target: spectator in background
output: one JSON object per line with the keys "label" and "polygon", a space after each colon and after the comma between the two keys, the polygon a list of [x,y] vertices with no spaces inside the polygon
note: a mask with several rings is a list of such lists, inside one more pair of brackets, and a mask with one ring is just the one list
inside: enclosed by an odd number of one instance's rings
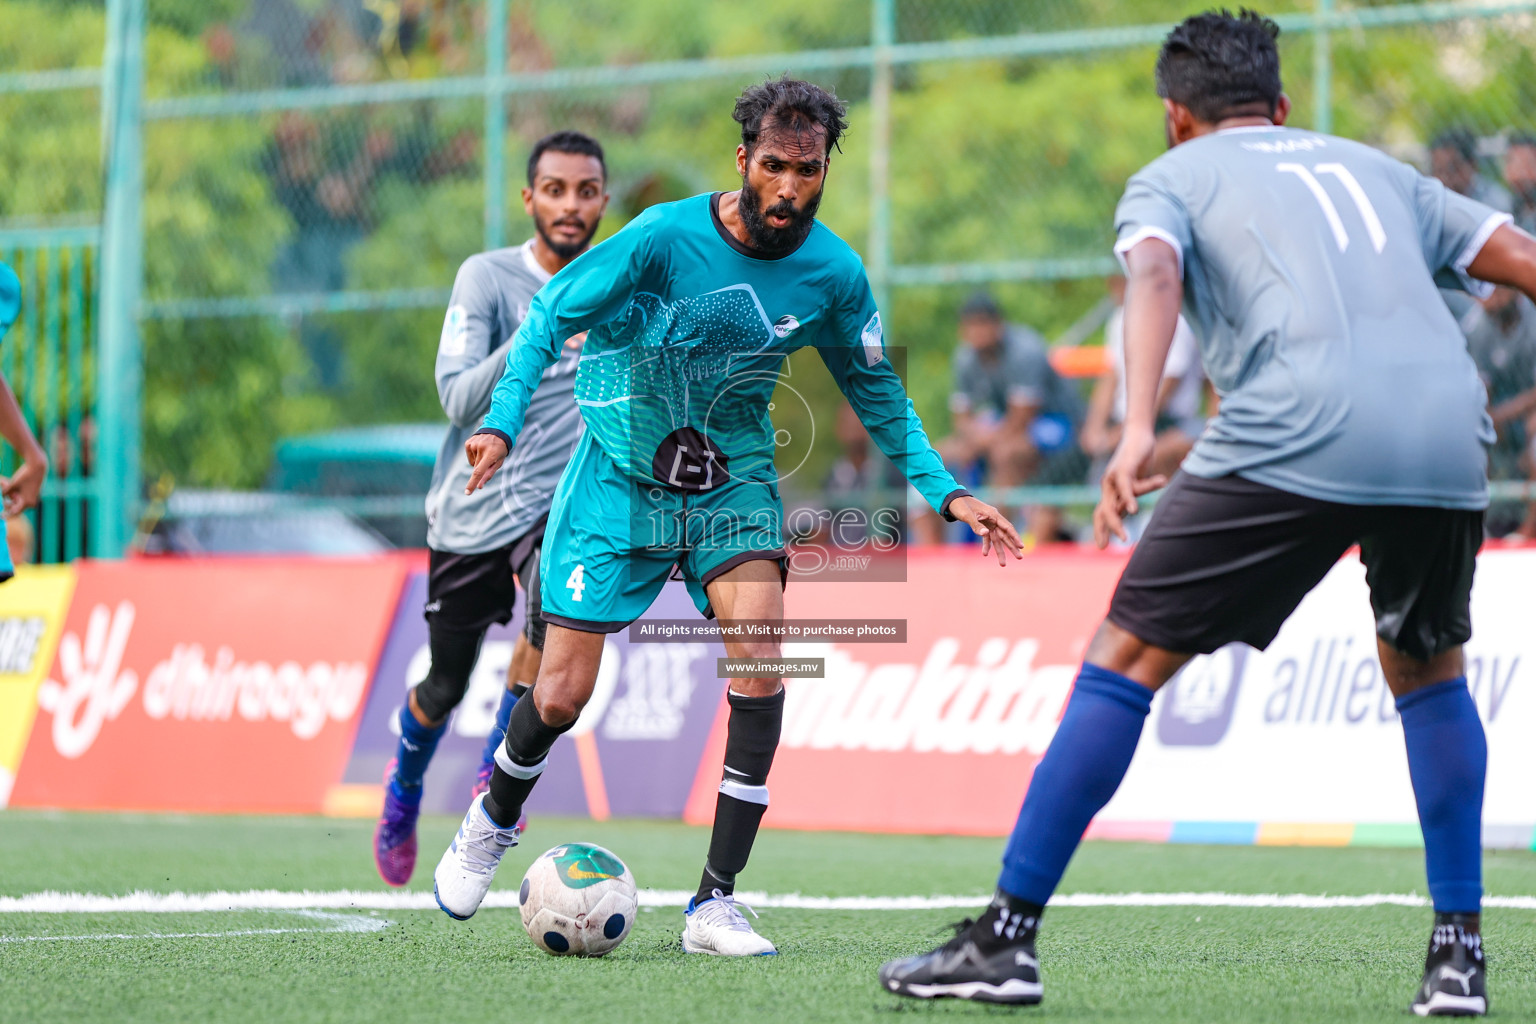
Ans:
{"label": "spectator in background", "polygon": [[1512,207],[1509,192],[1480,173],[1477,152],[1478,141],[1474,133],[1464,128],[1455,128],[1443,132],[1431,142],[1431,171],[1447,188],[1503,212],[1510,212]]}
{"label": "spectator in background", "polygon": [[[1477,152],[1478,142],[1476,134],[1465,128],[1453,128],[1442,132],[1432,140],[1430,154],[1432,175],[1453,191],[1483,203],[1501,212],[1511,212],[1513,205],[1508,191],[1481,174]],[[1477,303],[1470,295],[1459,289],[1441,288],[1440,293],[1453,315],[1461,322],[1477,314]]]}
{"label": "spectator in background", "polygon": [[[1029,483],[1048,484],[1079,482],[1084,464],[1074,436],[1081,420],[1081,401],[1071,385],[1052,369],[1044,339],[1030,328],[1005,322],[999,306],[984,290],[969,297],[959,310],[959,343],[953,361],[954,381],[950,404],[954,432],[935,446],[958,479],[1003,489]],[[1037,541],[1058,540],[1060,520],[1054,509],[1030,509],[1025,512]],[[919,527],[920,538],[931,539],[936,521]]]}
{"label": "spectator in background", "polygon": [[[1488,391],[1489,411],[1498,436],[1489,454],[1489,477],[1495,479],[1531,478],[1533,474],[1531,443],[1536,433],[1536,306],[1513,289],[1498,287],[1462,322],[1467,334],[1468,347]],[[1536,504],[1525,510],[1523,515],[1495,505],[1489,509],[1488,531],[1499,536],[1517,526],[1525,536],[1536,536]]]}
{"label": "spectator in background", "polygon": [[[1149,472],[1154,475],[1173,475],[1203,430],[1205,421],[1201,411],[1204,379],[1197,340],[1181,314],[1164,369],[1158,397],[1157,435]],[[1108,288],[1116,307],[1105,328],[1105,348],[1108,365],[1094,387],[1082,432],[1082,449],[1094,461],[1089,482],[1096,482],[1119,440],[1126,409],[1125,360],[1123,330],[1123,306],[1127,280],[1118,275],[1108,279]]]}
{"label": "spectator in background", "polygon": [[[93,476],[97,431],[93,417],[87,412],[79,421],[78,434],[72,437],[68,422],[59,422],[51,433],[49,442],[50,458],[54,475],[60,481],[80,480]],[[52,530],[57,557],[65,558],[75,553],[88,554],[90,550],[91,502],[81,497],[58,499],[51,517]],[[46,526],[50,520],[39,520]]]}
{"label": "spectator in background", "polygon": [[1504,174],[1506,182],[1513,195],[1513,214],[1516,225],[1529,232],[1536,233],[1536,135],[1522,133],[1511,136],[1506,151],[1504,165]]}

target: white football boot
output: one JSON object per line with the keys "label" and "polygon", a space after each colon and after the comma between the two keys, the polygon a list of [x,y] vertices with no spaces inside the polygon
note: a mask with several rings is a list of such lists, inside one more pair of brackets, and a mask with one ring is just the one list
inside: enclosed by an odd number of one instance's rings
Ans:
{"label": "white football boot", "polygon": [[770,941],[756,933],[740,910],[745,909],[757,916],[751,908],[737,901],[734,896],[715,888],[711,898],[701,903],[691,899],[685,913],[685,926],[681,938],[685,952],[724,956],[759,956],[776,955],[777,949]]}
{"label": "white football boot", "polygon": [[521,833],[518,827],[498,828],[482,808],[486,796],[482,793],[472,803],[454,839],[443,855],[434,872],[434,895],[440,908],[456,920],[466,920],[475,913],[489,889],[500,861],[507,850],[517,845]]}

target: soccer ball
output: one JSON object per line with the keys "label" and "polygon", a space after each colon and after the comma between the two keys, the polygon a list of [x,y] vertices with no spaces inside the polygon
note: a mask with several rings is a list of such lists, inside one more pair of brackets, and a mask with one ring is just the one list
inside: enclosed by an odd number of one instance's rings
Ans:
{"label": "soccer ball", "polygon": [[551,955],[603,956],[619,945],[630,932],[637,909],[637,893],[633,876],[625,864],[611,852],[597,845],[575,843],[554,847],[538,857],[529,868],[521,884],[519,895],[522,923],[535,944]]}

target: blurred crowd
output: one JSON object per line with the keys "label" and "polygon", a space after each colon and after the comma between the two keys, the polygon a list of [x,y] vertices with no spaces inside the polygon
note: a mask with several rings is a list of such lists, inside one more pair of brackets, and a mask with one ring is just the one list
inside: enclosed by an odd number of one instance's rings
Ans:
{"label": "blurred crowd", "polygon": [[[964,486],[1000,489],[1096,484],[1118,440],[1126,406],[1122,319],[1125,279],[1115,276],[1106,283],[1112,308],[1104,327],[1099,373],[1085,376],[1083,360],[1062,358],[1035,329],[1007,320],[997,302],[985,290],[971,295],[957,308],[950,403],[950,433],[935,442],[948,467]],[[1536,481],[1536,304],[1511,289],[1497,288],[1485,300],[1449,290],[1442,294],[1460,325],[1488,395],[1488,410],[1498,438],[1488,454],[1491,479]],[[1429,146],[1429,171],[1449,188],[1509,214],[1525,230],[1536,233],[1536,134],[1488,140],[1457,128],[1438,135]],[[1181,316],[1158,396],[1157,440],[1151,472],[1171,475],[1193,446],[1219,401],[1202,372],[1197,339]],[[825,484],[831,504],[853,507],[857,496],[890,495],[900,479],[845,407],[836,436],[844,451]],[[1087,539],[1088,518],[1063,514],[1060,506],[1013,503],[1035,545]],[[910,493],[905,510],[908,539],[923,543],[965,542],[969,531],[943,521]],[[1495,501],[1486,519],[1489,535],[1536,538],[1536,502]]]}

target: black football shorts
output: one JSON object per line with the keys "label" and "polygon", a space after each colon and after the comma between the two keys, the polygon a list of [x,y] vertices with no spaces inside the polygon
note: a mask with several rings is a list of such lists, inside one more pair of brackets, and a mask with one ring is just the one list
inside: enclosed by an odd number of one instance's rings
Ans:
{"label": "black football shorts", "polygon": [[453,632],[482,632],[494,622],[504,624],[512,620],[517,585],[520,581],[525,594],[525,635],[536,649],[543,650],[546,625],[541,612],[539,565],[547,515],[510,545],[482,553],[460,554],[430,549],[426,615],[432,626]]}
{"label": "black football shorts", "polygon": [[1159,500],[1116,588],[1107,618],[1145,643],[1179,653],[1209,653],[1232,641],[1266,649],[1290,614],[1350,547],[1359,544],[1379,637],[1401,653],[1423,661],[1467,641],[1471,634],[1470,599],[1476,556],[1483,539],[1483,512],[1425,507],[1346,505],[1300,496],[1235,476],[1206,479],[1179,472]]}

